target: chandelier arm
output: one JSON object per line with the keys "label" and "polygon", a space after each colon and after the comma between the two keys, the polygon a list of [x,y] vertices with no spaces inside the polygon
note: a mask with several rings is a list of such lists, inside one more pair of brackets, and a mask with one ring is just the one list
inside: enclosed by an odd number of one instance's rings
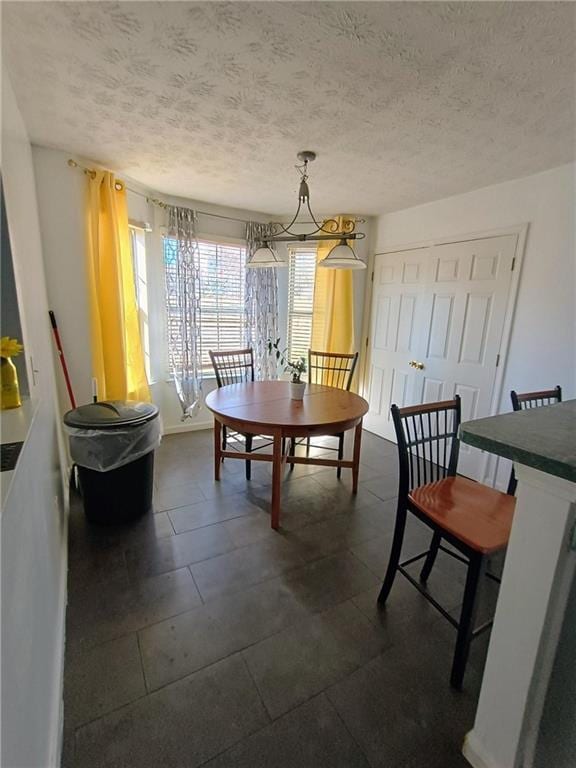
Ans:
{"label": "chandelier arm", "polygon": [[297,235],[290,234],[274,236],[269,239],[269,242],[311,242],[348,239],[350,240],[365,239],[365,233],[355,232],[355,233],[336,236],[333,234],[321,234],[313,233]]}
{"label": "chandelier arm", "polygon": [[297,219],[301,209],[301,201],[299,200],[297,209],[295,214],[291,222],[285,227],[279,222],[272,222],[271,224],[276,230],[272,237],[282,233],[291,234],[290,229]]}
{"label": "chandelier arm", "polygon": [[324,222],[320,224],[315,218],[310,207],[309,201],[307,201],[307,208],[314,223],[318,228],[309,234],[312,235],[320,231],[325,233],[332,234],[337,239],[343,235],[353,233],[355,229],[355,222],[351,219],[346,219],[344,224],[341,229],[336,220],[332,218],[324,220]]}
{"label": "chandelier arm", "polygon": [[318,231],[323,230],[323,224],[318,223],[311,209],[309,200],[307,200],[307,208],[312,220],[316,226],[318,228],[313,232],[309,234],[313,234]]}
{"label": "chandelier arm", "polygon": [[[262,238],[262,242],[265,246],[274,241],[287,241],[326,240],[331,239],[343,241],[347,239],[363,239],[365,235],[361,233],[356,233],[356,222],[354,218],[343,218],[342,225],[337,219],[329,218],[321,222],[316,219],[310,205],[308,182],[308,162],[315,159],[316,153],[309,151],[303,151],[298,154],[298,159],[303,160],[302,164],[295,166],[301,178],[297,209],[290,223],[285,226],[279,222],[269,222],[270,232],[269,236]],[[316,228],[306,233],[292,233],[292,228],[296,222],[303,206],[304,202],[312,222]]]}

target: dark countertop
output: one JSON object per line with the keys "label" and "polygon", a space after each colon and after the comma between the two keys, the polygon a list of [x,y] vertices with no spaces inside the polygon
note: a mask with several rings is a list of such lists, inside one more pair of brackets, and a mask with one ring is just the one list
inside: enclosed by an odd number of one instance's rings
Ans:
{"label": "dark countertop", "polygon": [[562,403],[494,416],[463,423],[460,428],[460,437],[463,442],[549,474],[576,482],[576,400],[570,400]]}

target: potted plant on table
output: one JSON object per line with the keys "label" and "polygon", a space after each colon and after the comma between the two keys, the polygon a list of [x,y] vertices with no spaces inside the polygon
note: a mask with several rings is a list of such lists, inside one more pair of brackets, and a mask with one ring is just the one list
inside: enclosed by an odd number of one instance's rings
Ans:
{"label": "potted plant on table", "polygon": [[290,398],[296,400],[302,400],[305,393],[306,383],[301,381],[301,376],[306,373],[307,369],[306,359],[302,356],[292,363],[287,357],[287,348],[281,350],[279,346],[280,342],[280,338],[274,340],[270,339],[267,341],[269,354],[275,354],[276,360],[283,366],[285,371],[290,372]]}

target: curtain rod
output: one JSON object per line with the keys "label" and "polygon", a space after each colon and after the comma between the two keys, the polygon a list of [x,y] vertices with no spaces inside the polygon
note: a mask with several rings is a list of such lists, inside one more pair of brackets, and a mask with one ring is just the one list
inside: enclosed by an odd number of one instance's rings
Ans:
{"label": "curtain rod", "polygon": [[[129,187],[125,183],[118,180],[115,185],[118,190],[125,189],[130,192],[145,198],[147,202],[165,209],[170,205],[161,200]],[[249,220],[194,209],[195,212],[200,215],[213,217],[245,224],[249,223]],[[80,164],[76,161],[72,159],[68,159],[67,164],[69,167],[79,169],[92,178],[95,177],[96,171]],[[365,223],[365,219],[356,217],[353,219],[355,223]],[[314,224],[317,222],[307,221],[303,221],[299,224]]]}

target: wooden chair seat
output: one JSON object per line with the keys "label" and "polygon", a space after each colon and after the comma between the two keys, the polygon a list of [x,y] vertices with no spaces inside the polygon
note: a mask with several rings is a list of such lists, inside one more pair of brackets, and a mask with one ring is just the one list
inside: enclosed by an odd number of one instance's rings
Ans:
{"label": "wooden chair seat", "polygon": [[408,496],[409,501],[420,513],[428,518],[437,526],[458,539],[473,550],[488,555],[505,548],[508,542],[515,506],[515,498],[464,477],[456,476],[442,479],[413,489]]}

